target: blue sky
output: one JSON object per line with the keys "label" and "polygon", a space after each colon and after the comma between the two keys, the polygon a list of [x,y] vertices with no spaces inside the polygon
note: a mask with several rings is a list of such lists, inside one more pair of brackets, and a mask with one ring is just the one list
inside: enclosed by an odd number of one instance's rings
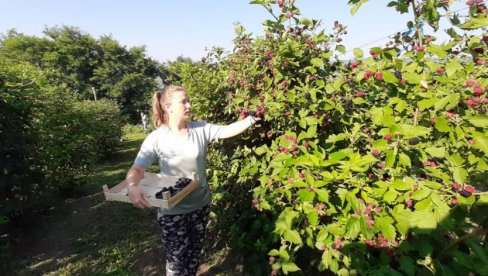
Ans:
{"label": "blue sky", "polygon": [[[45,27],[66,25],[75,26],[97,38],[102,35],[110,35],[124,45],[128,47],[145,45],[148,56],[160,61],[173,60],[180,55],[198,60],[206,54],[205,49],[218,45],[230,51],[233,46],[232,40],[235,36],[233,22],[240,22],[248,31],[256,35],[263,34],[262,21],[272,18],[262,6],[249,4],[250,0],[79,0],[0,0],[0,34],[12,28],[27,35],[41,36]],[[330,31],[334,21],[337,20],[348,27],[348,33],[343,42],[348,51],[358,46],[366,50],[374,46],[383,45],[387,40],[383,38],[396,32],[405,30],[407,21],[413,19],[411,15],[401,15],[392,8],[386,7],[388,0],[372,0],[361,8],[353,17],[350,13],[350,8],[347,4],[347,0],[296,0],[296,4],[304,17],[321,20],[323,24],[322,28]],[[445,34],[439,36],[445,39]]]}

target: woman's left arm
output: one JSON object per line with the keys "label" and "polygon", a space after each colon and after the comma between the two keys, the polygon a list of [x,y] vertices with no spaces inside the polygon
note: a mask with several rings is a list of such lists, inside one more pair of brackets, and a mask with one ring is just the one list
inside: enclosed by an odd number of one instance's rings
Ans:
{"label": "woman's left arm", "polygon": [[244,119],[225,126],[224,126],[220,135],[220,138],[223,139],[233,137],[240,134],[261,119],[253,116],[249,116]]}

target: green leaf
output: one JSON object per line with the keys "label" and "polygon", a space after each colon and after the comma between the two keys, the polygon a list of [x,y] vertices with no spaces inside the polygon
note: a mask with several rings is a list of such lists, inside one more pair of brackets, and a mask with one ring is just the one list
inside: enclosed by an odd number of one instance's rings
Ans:
{"label": "green leaf", "polygon": [[397,193],[394,189],[391,189],[383,195],[383,199],[387,202],[391,204],[394,200],[395,201],[398,195],[398,191]]}
{"label": "green leaf", "polygon": [[400,263],[400,269],[405,272],[408,274],[406,275],[415,275],[415,265],[413,259],[408,256],[404,256],[406,255],[402,256],[401,256],[399,261]]}
{"label": "green leaf", "polygon": [[358,48],[354,48],[353,51],[354,56],[358,59],[361,59],[364,55],[364,53],[362,49]]}
{"label": "green leaf", "polygon": [[392,184],[391,187],[395,189],[396,190],[401,191],[405,191],[410,190],[411,186],[411,185],[407,183],[400,179],[395,179]]}
{"label": "green leaf", "polygon": [[279,255],[279,251],[277,249],[273,249],[267,254],[270,256],[278,256]]}
{"label": "green leaf", "polygon": [[359,235],[360,231],[360,222],[359,218],[355,217],[351,217],[348,221],[346,227],[347,230],[345,235],[347,238],[351,238],[354,239]]}
{"label": "green leaf", "polygon": [[298,191],[298,194],[301,200],[301,201],[305,202],[314,200],[315,194],[312,190],[312,192],[307,189],[302,189]]}
{"label": "green leaf", "polygon": [[359,2],[352,4],[352,7],[350,13],[351,11],[351,15],[354,15],[357,11],[362,5],[363,4],[368,1],[366,0],[360,0]]}
{"label": "green leaf", "polygon": [[315,211],[311,212],[306,215],[308,221],[311,226],[317,226],[318,222],[318,213]]}
{"label": "green leaf", "polygon": [[261,146],[255,149],[256,154],[261,155],[267,152],[268,150],[267,146],[266,145],[262,145],[264,146]]}
{"label": "green leaf", "polygon": [[295,230],[292,230],[288,229],[288,230],[284,232],[283,237],[285,240],[295,244],[302,244],[302,240],[299,233]]}
{"label": "green leaf", "polygon": [[344,45],[337,45],[336,48],[336,50],[343,54],[347,53],[346,52],[346,49]]}
{"label": "green leaf", "polygon": [[445,157],[445,152],[446,148],[444,147],[438,147],[440,148],[434,147],[428,147],[430,148],[426,148],[425,150],[430,156],[435,157],[441,158]]}
{"label": "green leaf", "polygon": [[408,82],[412,84],[419,84],[422,79],[420,75],[416,73],[410,72],[406,72],[403,74],[403,78]]}
{"label": "green leaf", "polygon": [[405,139],[407,139],[420,136],[426,136],[430,133],[431,129],[426,127],[420,126],[416,126],[405,124],[400,124],[398,125]]}
{"label": "green leaf", "polygon": [[301,270],[295,263],[291,262],[286,262],[282,263],[282,269],[285,274],[288,274],[288,272],[293,272]]}
{"label": "green leaf", "polygon": [[396,236],[396,230],[394,226],[393,225],[394,220],[390,217],[377,217],[375,220],[375,228],[379,230],[386,238],[390,240],[394,240]]}
{"label": "green leaf", "polygon": [[326,228],[328,232],[336,236],[340,236],[344,235],[345,230],[342,225],[341,225],[337,223],[331,223],[333,224],[328,224]]}
{"label": "green leaf", "polygon": [[443,117],[437,117],[435,121],[435,127],[438,131],[443,132],[449,132],[451,129],[448,124],[448,120]]}
{"label": "green leaf", "polygon": [[289,260],[290,258],[288,251],[287,252],[287,247],[285,246],[281,246],[279,251],[279,255],[282,259],[286,260]]}
{"label": "green leaf", "polygon": [[459,28],[467,30],[483,28],[488,26],[488,17],[480,14],[478,17],[470,17],[470,19],[466,22],[465,23],[458,26]]}
{"label": "green leaf", "polygon": [[411,197],[416,200],[421,200],[429,196],[431,192],[430,190],[424,189],[420,189],[418,190],[413,192]]}
{"label": "green leaf", "polygon": [[411,167],[411,160],[409,156],[403,153],[400,153],[399,156],[399,164],[403,165],[407,167]]}
{"label": "green leaf", "polygon": [[404,235],[407,234],[411,226],[410,221],[411,212],[408,210],[403,210],[397,213],[393,213],[393,215],[397,223],[396,226],[399,232]]}
{"label": "green leaf", "polygon": [[488,137],[484,135],[474,135],[473,139],[475,142],[472,146],[482,151],[486,154],[488,155]]}
{"label": "green leaf", "polygon": [[324,189],[315,189],[314,191],[317,195],[318,200],[320,200],[322,202],[329,202],[329,194],[328,190]]}
{"label": "green leaf", "polygon": [[463,67],[457,59],[451,59],[446,65],[446,73],[448,77],[449,77],[453,76],[456,72],[464,69]]}
{"label": "green leaf", "polygon": [[472,125],[476,127],[487,128],[488,126],[488,116],[484,116],[480,115],[478,116],[474,116],[465,118],[472,124]]}
{"label": "green leaf", "polygon": [[322,59],[318,58],[313,58],[312,57],[311,62],[315,67],[319,67],[320,68],[324,66],[324,63]]}
{"label": "green leaf", "polygon": [[399,82],[399,81],[396,76],[392,72],[388,71],[381,71],[383,76],[383,78],[385,82],[394,84]]}
{"label": "green leaf", "polygon": [[419,109],[422,111],[431,107],[435,105],[438,100],[439,102],[439,99],[435,98],[431,98],[433,99],[427,99],[419,101],[418,104]]}
{"label": "green leaf", "polygon": [[385,164],[387,168],[392,168],[396,160],[396,156],[394,150],[389,150],[387,151],[386,152],[386,157]]}
{"label": "green leaf", "polygon": [[419,228],[419,230],[427,230],[434,229],[438,226],[437,225],[436,219],[434,215],[431,211],[417,211],[419,212],[414,212],[412,216],[412,226],[415,227]]}

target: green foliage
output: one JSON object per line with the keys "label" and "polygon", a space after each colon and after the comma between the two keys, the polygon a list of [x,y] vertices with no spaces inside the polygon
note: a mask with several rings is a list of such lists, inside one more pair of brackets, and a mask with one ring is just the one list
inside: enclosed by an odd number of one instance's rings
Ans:
{"label": "green foliage", "polygon": [[47,80],[46,73],[28,63],[8,60],[3,60],[0,64],[0,75],[1,133],[2,143],[0,149],[2,154],[0,191],[2,216],[17,216],[27,209],[37,206],[49,204],[49,200],[56,200],[56,195],[62,192],[68,195],[81,191],[82,177],[99,159],[111,152],[119,141],[121,124],[119,109],[113,102],[102,100],[95,102],[78,101],[70,92],[51,85]]}
{"label": "green foliage", "polygon": [[[253,1],[269,10],[277,21],[265,21],[265,36],[254,38],[237,24],[234,51],[216,64],[211,63],[184,68],[197,78],[183,77],[180,83],[196,92],[192,97],[216,99],[201,105],[195,104],[197,114],[204,114],[210,110],[219,116],[218,109],[225,101],[224,114],[212,121],[226,123],[255,112],[264,118],[260,125],[236,140],[224,142],[210,158],[209,180],[218,187],[215,205],[227,207],[228,215],[222,214],[220,219],[231,221],[239,214],[239,226],[231,227],[231,237],[239,248],[248,254],[261,260],[263,251],[269,252],[269,266],[261,270],[288,273],[314,265],[317,270],[328,270],[337,274],[457,274],[480,273],[485,267],[486,245],[483,241],[486,222],[486,193],[475,191],[473,186],[484,191],[488,174],[486,115],[487,69],[483,64],[487,59],[487,33],[483,30],[481,37],[473,35],[456,36],[446,44],[434,44],[432,37],[398,38],[383,48],[374,48],[367,54],[358,49],[354,51],[357,60],[346,62],[336,58],[346,50],[340,43],[345,27],[335,22],[332,35],[319,30],[318,22],[298,17],[299,11],[291,1],[285,1],[274,14],[275,1]],[[437,1],[414,2],[414,21],[423,18],[435,28],[439,18],[436,9],[446,8]],[[399,12],[408,12],[407,1],[391,1]],[[482,13],[471,13],[471,17],[482,18]],[[363,4],[368,1],[349,1],[353,4]]]}

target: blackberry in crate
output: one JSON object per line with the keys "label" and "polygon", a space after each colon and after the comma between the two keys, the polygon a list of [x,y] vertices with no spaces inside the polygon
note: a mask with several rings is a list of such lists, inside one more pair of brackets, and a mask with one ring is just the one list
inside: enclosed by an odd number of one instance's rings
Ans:
{"label": "blackberry in crate", "polygon": [[178,179],[175,185],[175,188],[183,189],[184,188],[191,182],[191,179],[184,177],[182,177]]}
{"label": "blackberry in crate", "polygon": [[186,187],[191,181],[191,179],[184,177],[180,177],[176,182],[174,186],[167,187],[163,187],[161,191],[157,192],[155,195],[156,198],[161,199],[163,198],[163,193],[169,191],[171,196],[171,197],[175,195]]}

